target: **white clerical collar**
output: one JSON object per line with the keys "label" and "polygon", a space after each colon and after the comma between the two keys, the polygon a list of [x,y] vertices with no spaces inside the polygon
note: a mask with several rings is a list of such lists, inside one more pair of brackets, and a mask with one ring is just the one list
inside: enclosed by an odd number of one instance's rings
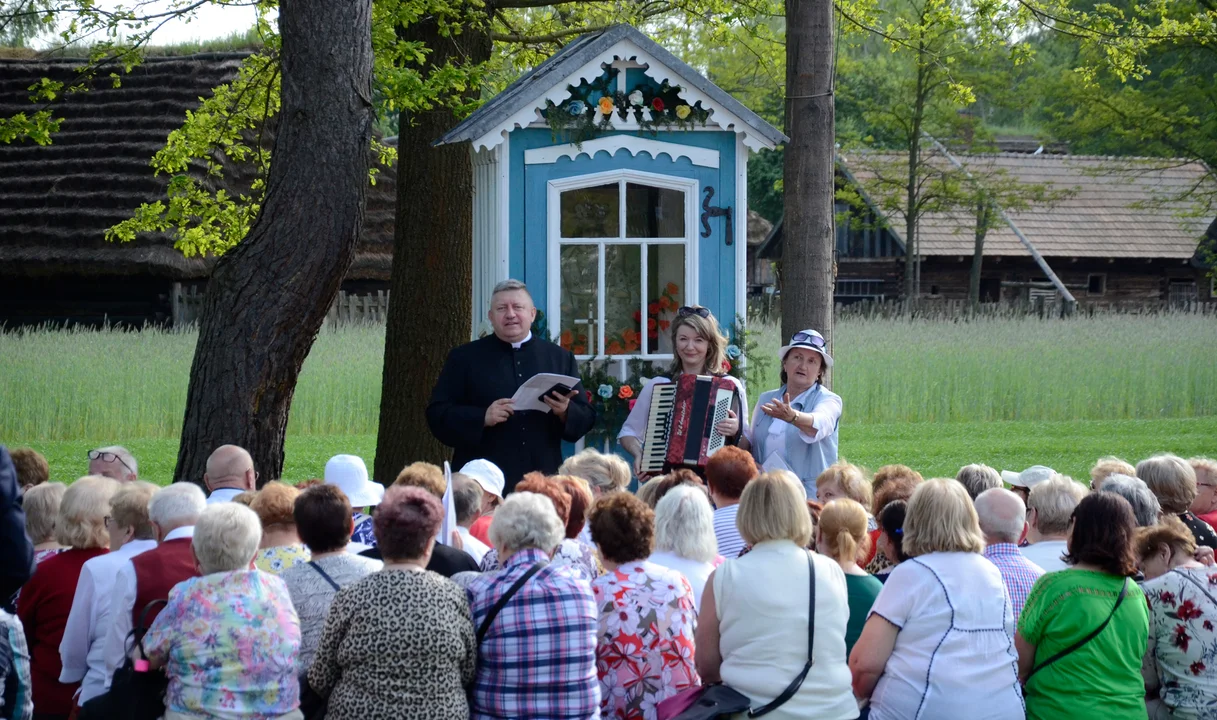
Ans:
{"label": "white clerical collar", "polygon": [[530,330],[528,334],[522,341],[511,343],[512,348],[517,350],[521,348],[522,345],[528,342],[532,339],[532,334]]}

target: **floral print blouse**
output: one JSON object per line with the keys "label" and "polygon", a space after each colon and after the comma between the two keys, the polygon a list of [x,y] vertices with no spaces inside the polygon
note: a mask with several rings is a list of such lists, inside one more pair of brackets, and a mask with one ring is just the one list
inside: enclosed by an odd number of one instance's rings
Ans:
{"label": "floral print blouse", "polygon": [[620,720],[656,720],[658,702],[700,683],[694,662],[694,639],[697,611],[691,586],[679,572],[645,561],[634,561],[596,578],[592,587],[600,618],[597,649],[597,670],[601,685],[602,717]]}
{"label": "floral print blouse", "polygon": [[360,543],[369,547],[376,547],[377,543],[374,532],[372,516],[356,511],[353,515],[353,529],[351,537],[352,542]]}
{"label": "floral print blouse", "polygon": [[1217,718],[1217,572],[1210,568],[1179,567],[1144,583],[1143,588],[1150,610],[1150,634],[1146,660],[1145,674],[1151,685],[1157,680],[1160,685],[1160,697],[1172,711],[1171,717],[1198,718]]}
{"label": "floral print blouse", "polygon": [[299,563],[307,563],[311,557],[309,550],[302,544],[293,544],[291,545],[271,547],[259,550],[254,560],[254,566],[258,569],[275,575],[279,575]]}
{"label": "floral print blouse", "polygon": [[191,716],[227,720],[269,719],[294,711],[299,705],[299,683],[294,664],[300,645],[300,626],[288,591],[281,578],[254,569],[208,574],[176,585],[169,593],[168,602],[145,636],[144,643],[149,659],[158,664],[164,664],[169,681],[166,697],[166,709]]}

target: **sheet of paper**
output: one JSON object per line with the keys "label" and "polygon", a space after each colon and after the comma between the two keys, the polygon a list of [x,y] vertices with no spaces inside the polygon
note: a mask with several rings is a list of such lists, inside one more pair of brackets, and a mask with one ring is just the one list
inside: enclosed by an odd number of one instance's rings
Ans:
{"label": "sheet of paper", "polygon": [[772,472],[778,470],[783,470],[790,471],[791,469],[777,452],[772,452],[762,465],[763,472]]}
{"label": "sheet of paper", "polygon": [[573,389],[580,381],[579,378],[551,373],[538,373],[526,381],[515,393],[512,398],[515,412],[533,410],[547,413],[551,411],[548,405],[541,401],[541,397],[556,385],[561,384]]}

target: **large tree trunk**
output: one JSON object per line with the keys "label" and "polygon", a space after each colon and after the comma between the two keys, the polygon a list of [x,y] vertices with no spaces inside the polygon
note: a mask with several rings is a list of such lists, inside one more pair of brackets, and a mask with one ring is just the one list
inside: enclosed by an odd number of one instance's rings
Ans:
{"label": "large tree trunk", "polygon": [[980,301],[980,284],[983,262],[983,250],[989,224],[989,205],[983,197],[977,200],[976,211],[976,225],[974,231],[974,251],[969,280],[969,298],[970,308],[974,312],[978,309]]}
{"label": "large tree trunk", "polygon": [[[385,346],[379,426],[373,475],[378,482],[391,483],[405,463],[421,460],[438,462],[449,457],[449,451],[432,436],[425,418],[425,408],[449,350],[470,339],[471,311],[484,312],[486,308],[472,309],[472,171],[469,145],[464,144],[435,147],[431,144],[457,123],[457,117],[448,108],[436,107],[432,110],[402,115],[400,126],[395,242]],[[434,21],[426,18],[399,32],[404,40],[422,42],[432,51],[427,60],[431,67],[441,67],[446,62],[477,64],[489,58],[492,46],[490,39],[467,25],[459,35],[444,37]]]}
{"label": "large tree trunk", "polygon": [[220,444],[237,444],[249,450],[263,481],[280,477],[289,409],[300,370],[353,258],[364,215],[372,134],[370,0],[293,0],[280,5],[279,24],[282,41],[282,106],[264,204],[246,239],[218,262],[208,285],[192,368],[175,480],[201,482],[207,456]]}
{"label": "large tree trunk", "polygon": [[783,339],[804,328],[815,328],[831,340],[833,312],[833,253],[835,245],[834,186],[835,154],[834,146],[835,120],[832,90],[833,32],[833,5],[831,0],[786,0],[787,35],[786,126],[790,141],[785,150],[784,165],[784,233],[782,263],[782,331]]}

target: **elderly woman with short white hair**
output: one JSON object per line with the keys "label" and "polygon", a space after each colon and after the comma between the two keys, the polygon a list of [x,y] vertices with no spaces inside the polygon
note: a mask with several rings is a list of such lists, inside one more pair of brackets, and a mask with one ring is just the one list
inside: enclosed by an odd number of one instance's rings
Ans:
{"label": "elderly woman with short white hair", "polygon": [[689,485],[681,485],[671,489],[655,506],[655,549],[646,561],[680,572],[692,586],[696,608],[700,608],[702,595],[708,578],[715,566],[711,563],[717,555],[717,543],[713,525],[713,511],[705,491]]}
{"label": "elderly woman with short white hair", "polygon": [[302,720],[299,704],[299,684],[294,661],[300,645],[300,627],[288,590],[280,577],[249,568],[261,541],[262,529],[256,513],[237,503],[220,503],[207,506],[195,525],[192,548],[202,576],[177,584],[169,593],[168,602],[142,641],[143,650],[153,667],[164,667],[169,681],[164,720],[186,720],[245,717],[280,720]]}
{"label": "elderly woman with short white hair", "polygon": [[[477,630],[479,657],[471,698],[471,718],[562,717],[584,718],[597,716],[600,705],[600,691],[595,660],[599,616],[589,582],[570,565],[549,562],[563,540],[565,528],[550,497],[530,492],[515,492],[496,512],[489,532],[503,569],[475,577],[467,585],[474,626]],[[490,609],[514,591],[496,616],[487,621]]]}
{"label": "elderly woman with short white hair", "polygon": [[1144,481],[1136,477],[1118,473],[1113,473],[1104,477],[1102,484],[1098,491],[1113,493],[1119,495],[1129,502],[1133,510],[1138,527],[1149,527],[1158,524],[1161,511],[1161,506],[1157,498],[1150,490]]}
{"label": "elderly woman with short white hair", "polygon": [[1160,454],[1139,462],[1136,467],[1136,476],[1144,481],[1160,502],[1163,514],[1176,515],[1192,533],[1197,544],[1217,550],[1217,536],[1212,527],[1195,515],[1190,508],[1197,495],[1197,477],[1193,468],[1186,460],[1171,454]]}

